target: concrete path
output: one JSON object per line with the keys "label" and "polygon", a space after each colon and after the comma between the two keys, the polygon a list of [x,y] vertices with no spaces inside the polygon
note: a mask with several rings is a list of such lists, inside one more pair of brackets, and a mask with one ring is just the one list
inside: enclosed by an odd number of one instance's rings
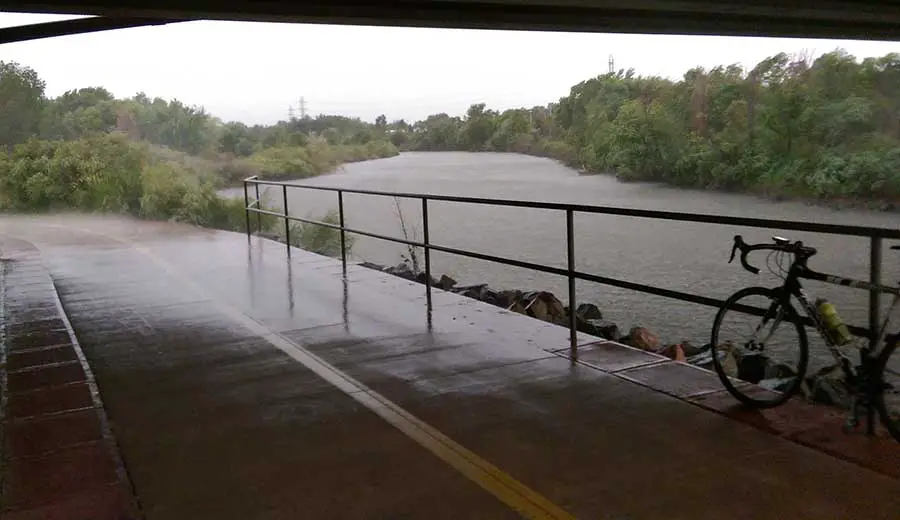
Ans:
{"label": "concrete path", "polygon": [[[92,372],[142,516],[149,519],[556,518],[617,519],[897,519],[900,511],[900,484],[890,471],[874,471],[710,411],[721,390],[708,372],[583,336],[585,363],[573,364],[560,354],[567,344],[569,331],[451,294],[436,292],[432,325],[427,324],[422,286],[354,265],[344,280],[339,262],[296,250],[288,262],[283,245],[239,235],[170,224],[81,217],[0,220],[0,240],[24,239],[38,247]],[[879,445],[870,449],[890,459],[897,453]]]}

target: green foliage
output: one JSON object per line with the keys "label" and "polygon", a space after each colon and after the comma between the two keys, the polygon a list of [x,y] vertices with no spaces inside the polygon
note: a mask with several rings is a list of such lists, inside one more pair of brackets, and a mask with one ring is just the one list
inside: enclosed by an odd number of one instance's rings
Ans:
{"label": "green foliage", "polygon": [[[111,134],[70,141],[41,141],[34,139],[16,146],[11,154],[0,156],[0,209],[17,211],[40,211],[70,209],[92,212],[122,213],[150,219],[171,220],[230,230],[243,230],[244,224],[243,201],[221,199],[212,184],[177,162],[166,160],[150,153],[148,148],[131,142],[122,134]],[[266,219],[265,227],[274,224],[273,219]]]}
{"label": "green foliage", "polygon": [[[341,257],[341,244],[340,231],[330,227],[307,223],[291,223],[291,245],[312,252],[332,257]],[[339,225],[340,219],[337,210],[331,210],[318,220],[322,222],[333,225]],[[345,233],[345,241],[346,255],[350,255],[356,237]],[[316,220],[311,216],[306,217],[310,220]]]}
{"label": "green foliage", "polygon": [[220,211],[220,200],[211,185],[202,182],[188,174],[178,165],[170,163],[155,163],[142,170],[142,194],[140,200],[140,217],[158,220],[172,220],[210,227],[227,227],[216,221],[221,218]]}
{"label": "green foliage", "polygon": [[144,94],[139,94],[133,98],[122,103],[124,109],[135,122],[138,135],[149,142],[193,154],[197,154],[212,147],[216,137],[211,130],[214,124],[212,117],[201,107],[189,107],[177,100],[168,101],[158,98],[151,100]]}
{"label": "green foliage", "polygon": [[459,136],[462,119],[451,117],[444,113],[429,116],[426,120],[415,123],[413,130],[415,143],[412,149],[416,150],[445,151],[461,149]]}
{"label": "green foliage", "polygon": [[900,144],[900,53],[859,61],[840,49],[814,59],[782,53],[769,57],[747,72],[737,65],[690,69],[680,81],[636,76],[633,71],[621,71],[586,80],[572,87],[569,95],[548,106],[495,112],[480,104],[472,105],[463,119],[441,114],[432,115],[391,140],[406,150],[508,151],[550,157],[593,172],[614,172],[622,180],[652,180],[693,187],[819,198],[875,198],[896,201],[900,186],[900,170],[897,166]]}
{"label": "green foliage", "polygon": [[116,129],[118,104],[111,93],[102,88],[85,88],[68,91],[58,98],[46,101],[42,117],[40,135],[47,139],[76,139],[93,134],[108,133]]}
{"label": "green foliage", "polygon": [[[78,88],[53,99],[44,98],[45,85],[32,68],[0,61],[0,208],[17,211],[76,210],[123,213],[150,219],[168,219],[237,231],[244,228],[243,201],[219,199],[215,191],[254,174],[273,179],[304,178],[329,172],[348,162],[394,156],[401,150],[508,151],[552,158],[591,172],[614,172],[620,179],[660,181],[690,187],[821,198],[900,200],[900,53],[859,61],[839,49],[813,60],[803,56],[774,55],[747,71],[736,65],[690,69],[678,82],[621,71],[592,78],[573,86],[567,96],[545,106],[495,111],[480,103],[471,105],[463,118],[439,113],[413,124],[379,115],[373,123],[342,116],[323,115],[255,126],[217,120],[202,108],[140,94],[120,100],[101,87]],[[320,226],[297,227],[296,245],[334,256],[336,231]],[[275,218],[262,216],[262,231],[278,229]]]}
{"label": "green foliage", "polygon": [[[150,219],[169,220],[229,230],[243,230],[246,224],[243,200],[221,199],[215,190],[238,183],[252,174],[278,178],[303,178],[332,171],[342,163],[397,155],[398,149],[388,140],[386,118],[382,117],[374,125],[339,116],[296,119],[269,126],[222,123],[199,108],[140,94],[130,99],[117,99],[104,88],[95,87],[72,90],[54,99],[44,99],[44,84],[33,70],[14,63],[0,63],[0,144],[7,147],[0,155],[0,209],[16,211],[72,210],[119,213]],[[335,240],[331,229],[298,229],[297,238],[324,254],[333,254]],[[251,230],[268,232],[280,228],[280,221],[268,214],[250,218]]]}
{"label": "green foliage", "polygon": [[394,156],[399,152],[392,143],[385,141],[370,141],[365,144],[332,145],[322,138],[312,139],[306,146],[279,146],[265,149],[249,157],[250,162],[260,174],[270,179],[304,178],[332,171],[340,165],[344,163]]}
{"label": "green foliage", "polygon": [[16,210],[42,210],[76,208],[87,211],[104,211],[137,214],[140,208],[141,186],[141,173],[146,158],[121,135],[105,135],[74,141],[41,141],[34,139],[16,146],[11,153],[0,165],[0,192],[4,208]]}
{"label": "green foliage", "polygon": [[253,139],[250,129],[242,123],[234,122],[226,124],[222,129],[218,142],[218,151],[242,157],[247,157],[253,154],[257,146]]}
{"label": "green foliage", "polygon": [[251,156],[250,161],[260,173],[267,178],[274,179],[294,177],[295,178],[303,178],[312,176],[321,168],[327,167],[328,160],[324,158],[318,158],[318,164],[314,164],[309,151],[303,147],[278,146],[267,148]]}
{"label": "green foliage", "polygon": [[6,62],[0,61],[0,146],[11,146],[25,141],[38,131],[44,102],[44,94],[45,84],[33,69],[20,65],[15,62]]}

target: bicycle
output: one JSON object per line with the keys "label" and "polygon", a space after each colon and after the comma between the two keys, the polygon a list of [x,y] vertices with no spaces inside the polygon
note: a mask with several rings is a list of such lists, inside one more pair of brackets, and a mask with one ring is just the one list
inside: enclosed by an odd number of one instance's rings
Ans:
{"label": "bicycle", "polygon": [[[743,267],[755,275],[761,271],[747,262],[748,253],[766,249],[781,256],[778,261],[779,274],[770,268],[773,273],[783,277],[784,283],[778,287],[748,287],[736,292],[725,301],[717,313],[713,325],[711,343],[713,365],[719,378],[729,393],[745,405],[755,408],[771,408],[787,402],[806,382],[808,359],[808,341],[805,325],[811,325],[819,334],[840,368],[849,397],[849,413],[843,429],[848,433],[859,425],[860,408],[866,411],[869,435],[874,433],[873,406],[893,438],[900,442],[900,383],[896,387],[883,381],[886,374],[900,378],[900,372],[893,365],[900,365],[900,356],[889,366],[889,361],[900,340],[900,333],[886,334],[892,318],[900,308],[900,285],[892,287],[816,272],[806,264],[818,251],[802,243],[777,236],[772,237],[774,243],[746,244],[739,234],[734,239],[729,263],[733,262],[737,251],[741,252],[740,260]],[[800,279],[806,279],[893,295],[893,301],[873,343],[857,347],[860,352],[859,362],[855,365],[842,350],[850,343],[844,335],[827,325],[827,317],[822,315],[821,301],[812,304],[801,284]],[[745,351],[738,350],[733,342],[722,342],[723,324],[733,311],[762,316],[762,321],[752,331],[750,339],[739,343]],[[787,346],[799,347],[796,369],[772,361],[772,353],[784,353],[776,348],[767,349],[774,334],[782,323],[790,324],[783,328],[796,333],[797,339]],[[759,307],[749,306],[742,302],[758,296],[765,302]],[[800,316],[791,302],[792,297],[797,299],[806,315],[805,319]],[[783,267],[781,260],[785,254],[794,256],[788,268]],[[888,411],[887,398],[898,400],[896,407]],[[771,332],[762,334],[767,324],[771,324]],[[900,246],[891,246],[891,250],[900,250]]]}

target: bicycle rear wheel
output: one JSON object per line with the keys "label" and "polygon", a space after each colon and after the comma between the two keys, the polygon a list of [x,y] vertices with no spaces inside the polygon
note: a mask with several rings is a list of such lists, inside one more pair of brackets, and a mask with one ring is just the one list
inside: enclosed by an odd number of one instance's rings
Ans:
{"label": "bicycle rear wheel", "polygon": [[[808,359],[808,347],[806,333],[798,318],[798,314],[790,303],[780,301],[779,294],[776,290],[762,287],[751,287],[740,290],[727,299],[716,315],[712,331],[711,343],[714,369],[728,392],[745,405],[756,408],[771,408],[784,403],[796,393],[805,376]],[[746,311],[743,306],[766,310],[764,317]]]}
{"label": "bicycle rear wheel", "polygon": [[895,337],[889,340],[879,358],[876,374],[876,380],[882,383],[882,390],[876,394],[875,405],[881,418],[882,423],[890,433],[893,438],[900,442],[900,356],[891,357],[898,345],[898,339]]}

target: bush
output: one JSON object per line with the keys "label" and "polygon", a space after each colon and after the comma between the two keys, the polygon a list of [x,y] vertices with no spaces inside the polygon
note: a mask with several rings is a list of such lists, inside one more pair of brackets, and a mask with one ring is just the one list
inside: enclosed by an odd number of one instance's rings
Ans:
{"label": "bush", "polygon": [[140,201],[140,216],[145,218],[163,220],[169,219],[180,220],[186,218],[191,221],[190,210],[184,206],[189,202],[189,192],[200,188],[191,185],[180,168],[173,165],[160,163],[149,166],[142,173],[142,185],[143,191]]}
{"label": "bush", "polygon": [[[341,257],[341,249],[340,230],[320,225],[305,223],[291,223],[291,245],[315,253],[332,257]],[[335,210],[331,210],[318,220],[325,223],[336,225],[340,223],[339,213]],[[345,239],[346,255],[350,255],[356,237],[346,234]],[[307,216],[307,219],[313,220],[312,216]]]}
{"label": "bush", "polygon": [[251,160],[244,158],[230,158],[219,164],[215,171],[216,176],[220,181],[223,186],[231,186],[240,185],[245,178],[256,175],[261,173],[255,164]]}
{"label": "bush", "polygon": [[312,164],[309,152],[306,148],[302,147],[279,146],[266,149],[252,155],[250,160],[254,167],[264,176],[271,179],[290,178],[305,178],[316,174],[316,167]]}
{"label": "bush", "polygon": [[270,179],[300,179],[331,172],[343,163],[360,161],[397,155],[399,151],[391,142],[379,140],[371,141],[364,144],[332,145],[323,138],[311,139],[306,146],[277,146],[260,151],[250,157],[250,165],[262,175]]}
{"label": "bush", "polygon": [[[212,182],[186,166],[181,161],[173,162],[156,155],[150,159],[147,149],[117,135],[105,135],[70,141],[44,141],[32,140],[16,147],[10,155],[0,156],[0,201],[3,209],[19,211],[43,211],[59,209],[69,209],[127,214],[149,219],[170,220],[227,230],[244,231],[245,223],[243,200],[229,200],[219,197]],[[272,229],[277,220],[265,214],[261,219],[263,230]],[[255,217],[250,223],[255,226]]]}
{"label": "bush", "polygon": [[527,150],[521,153],[554,159],[568,166],[577,167],[581,166],[580,160],[576,151],[571,145],[562,141],[553,141],[540,138],[531,140]]}
{"label": "bush", "polygon": [[845,196],[866,197],[864,198],[897,197],[900,191],[900,147],[887,150],[877,150],[838,155],[832,153],[824,155],[818,162],[814,171],[809,174],[806,180],[808,189],[814,196],[824,199]]}
{"label": "bush", "polygon": [[73,209],[138,214],[140,209],[141,185],[141,172],[147,161],[141,150],[131,144],[122,135],[102,135],[71,141],[41,141],[34,139],[15,147],[10,155],[0,163],[0,190],[3,208],[21,211],[37,211],[57,209]]}

